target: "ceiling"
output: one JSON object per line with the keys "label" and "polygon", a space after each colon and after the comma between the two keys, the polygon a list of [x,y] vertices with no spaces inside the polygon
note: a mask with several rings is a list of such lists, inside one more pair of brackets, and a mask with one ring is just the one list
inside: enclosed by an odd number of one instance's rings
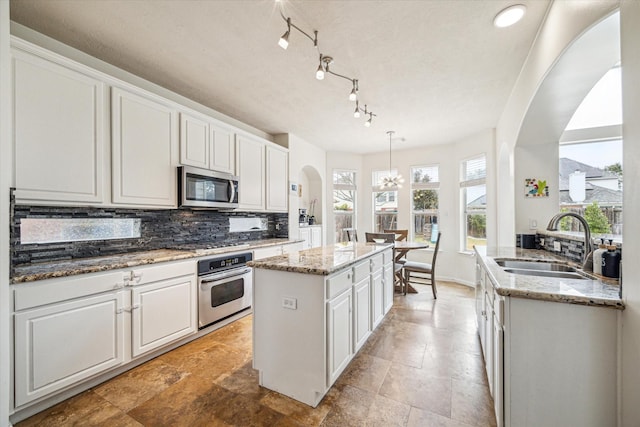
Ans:
{"label": "ceiling", "polygon": [[[17,22],[268,133],[291,133],[326,150],[362,153],[384,151],[388,144],[387,130],[396,130],[397,149],[453,142],[496,125],[548,8],[549,0],[361,0],[357,1],[193,0],[11,0],[11,19]],[[277,42],[287,28],[279,9],[309,34],[318,29],[319,51],[334,58],[331,70],[359,80],[361,102],[377,115],[369,129],[363,126],[365,118],[353,119],[355,104],[347,99],[352,86],[349,81],[328,75],[322,82],[314,79],[319,57],[310,40],[293,29],[288,50],[281,49]],[[499,29],[491,24],[496,13],[515,2],[528,6],[524,20],[512,27]]]}

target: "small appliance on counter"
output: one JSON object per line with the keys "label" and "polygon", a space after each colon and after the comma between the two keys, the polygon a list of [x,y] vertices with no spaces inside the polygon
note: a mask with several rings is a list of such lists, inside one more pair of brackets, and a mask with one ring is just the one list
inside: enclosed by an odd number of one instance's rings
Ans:
{"label": "small appliance on counter", "polygon": [[303,208],[299,209],[299,226],[301,227],[310,225],[309,224],[308,217],[306,208]]}
{"label": "small appliance on counter", "polygon": [[518,235],[519,239],[519,243],[518,247],[520,247],[524,249],[536,249],[536,243],[535,239],[536,235],[534,234],[520,234]]}

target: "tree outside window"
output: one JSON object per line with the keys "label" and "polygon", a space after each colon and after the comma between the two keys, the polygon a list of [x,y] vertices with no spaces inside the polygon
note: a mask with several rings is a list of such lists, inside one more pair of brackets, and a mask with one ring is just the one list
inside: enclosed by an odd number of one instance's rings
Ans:
{"label": "tree outside window", "polygon": [[483,155],[462,162],[461,167],[461,202],[463,222],[461,247],[463,251],[469,251],[473,250],[473,246],[486,246],[486,157]]}
{"label": "tree outside window", "polygon": [[354,171],[334,170],[333,175],[333,210],[335,226],[335,242],[341,242],[347,240],[345,229],[355,229],[356,225],[355,221],[356,215],[356,175]]}

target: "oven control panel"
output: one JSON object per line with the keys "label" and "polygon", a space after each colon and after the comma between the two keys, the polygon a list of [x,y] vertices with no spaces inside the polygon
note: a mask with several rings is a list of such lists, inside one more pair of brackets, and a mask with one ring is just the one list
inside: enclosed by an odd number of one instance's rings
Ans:
{"label": "oven control panel", "polygon": [[222,256],[214,258],[203,259],[198,262],[198,273],[199,275],[228,270],[229,269],[244,266],[247,262],[252,260],[252,253],[248,252],[248,253],[235,254],[230,256]]}

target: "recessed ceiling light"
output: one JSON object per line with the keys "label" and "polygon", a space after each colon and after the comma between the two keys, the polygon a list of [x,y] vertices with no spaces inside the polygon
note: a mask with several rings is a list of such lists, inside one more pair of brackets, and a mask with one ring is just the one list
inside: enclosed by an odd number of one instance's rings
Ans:
{"label": "recessed ceiling light", "polygon": [[495,27],[501,28],[508,27],[516,23],[521,20],[524,15],[526,11],[526,6],[521,4],[516,4],[508,7],[499,12],[495,17],[493,22]]}

